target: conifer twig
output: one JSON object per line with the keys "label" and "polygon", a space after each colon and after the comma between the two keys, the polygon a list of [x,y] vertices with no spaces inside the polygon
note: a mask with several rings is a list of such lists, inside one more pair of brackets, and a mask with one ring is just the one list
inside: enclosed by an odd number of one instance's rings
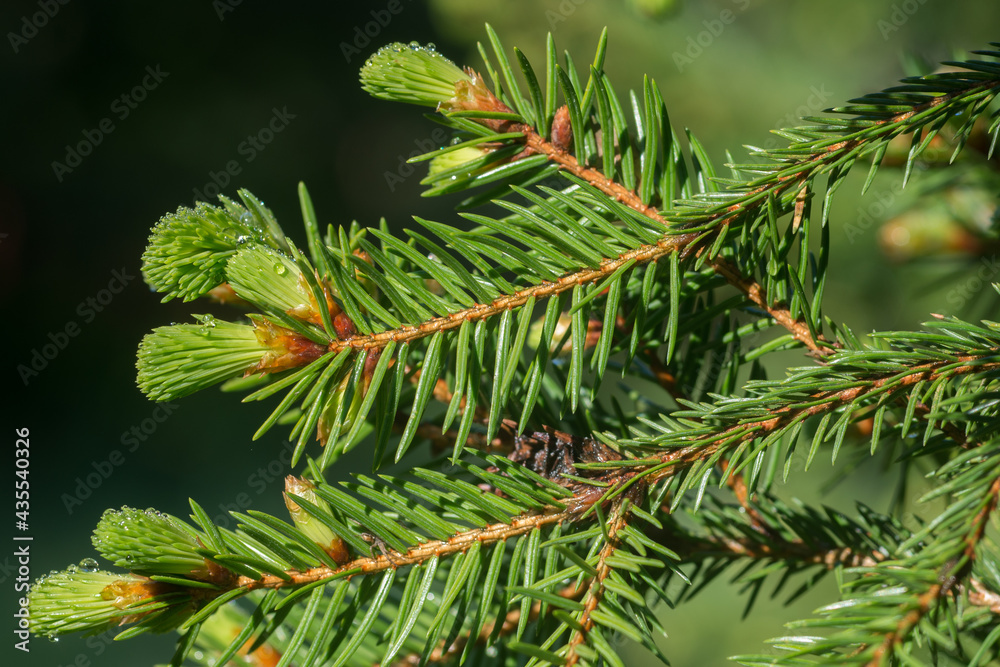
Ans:
{"label": "conifer twig", "polygon": [[876,649],[871,659],[866,663],[866,667],[878,667],[882,664],[884,656],[891,653],[894,647],[902,642],[929,612],[935,608],[941,598],[951,592],[959,581],[962,573],[969,570],[976,557],[976,549],[985,532],[991,516],[996,509],[1000,495],[1000,477],[997,477],[990,486],[985,504],[978,512],[964,538],[965,547],[960,558],[949,560],[940,571],[937,582],[931,586],[917,598],[917,606],[902,617],[894,629],[887,633],[883,641]]}
{"label": "conifer twig", "polygon": [[565,656],[565,667],[572,667],[578,663],[580,656],[575,648],[586,641],[587,635],[592,629],[595,622],[592,615],[598,606],[604,593],[604,582],[612,570],[607,560],[615,553],[618,546],[619,533],[627,524],[628,513],[625,508],[628,500],[623,496],[613,505],[611,521],[605,526],[605,544],[600,550],[595,568],[597,573],[589,580],[583,600],[584,608],[579,621],[579,627],[574,629],[568,643],[568,650]]}
{"label": "conifer twig", "polygon": [[[651,219],[658,221],[666,227],[669,223],[657,208],[643,203],[638,194],[607,178],[600,171],[579,164],[575,156],[564,148],[544,139],[530,125],[518,124],[515,129],[524,133],[526,146],[530,151],[546,155],[551,160],[579,178],[588,182],[616,200]],[[744,276],[734,264],[720,256],[708,258],[707,263],[730,284],[744,292],[756,305],[764,310],[779,324],[791,332],[795,338],[813,352],[821,354],[831,346],[822,336],[814,337],[806,325],[792,316],[788,309],[767,303],[764,297],[764,290],[758,282]],[[690,240],[682,244],[688,247]],[[719,216],[720,220],[729,214]]]}
{"label": "conifer twig", "polygon": [[403,553],[390,548],[376,556],[359,557],[335,569],[327,566],[321,566],[302,571],[289,571],[285,573],[288,578],[267,574],[259,578],[254,578],[243,575],[236,579],[232,587],[247,591],[291,587],[307,584],[337,576],[354,576],[358,574],[369,574],[421,563],[432,557],[444,557],[463,552],[475,543],[491,544],[522,535],[539,527],[570,520],[586,510],[600,498],[600,494],[581,492],[565,510],[516,516],[510,523],[498,523],[456,534],[449,539],[424,542]]}
{"label": "conifer twig", "polygon": [[801,540],[789,541],[769,534],[768,539],[773,541],[773,545],[753,542],[749,540],[730,537],[715,537],[691,539],[666,531],[649,531],[650,536],[678,551],[685,559],[694,560],[724,556],[735,558],[763,559],[789,561],[812,565],[820,565],[828,569],[842,566],[851,568],[858,567],[872,567],[885,560],[885,556],[877,551],[866,553],[859,553],[849,547],[813,548]]}
{"label": "conifer twig", "polygon": [[[828,412],[846,404],[877,392],[890,383],[895,382],[902,387],[911,386],[921,381],[932,381],[943,376],[943,368],[947,367],[947,376],[951,376],[1000,369],[1000,361],[976,365],[972,363],[981,357],[963,355],[953,359],[917,365],[906,372],[873,378],[869,382],[849,388],[816,393],[797,405],[791,405],[774,411],[773,416],[755,420],[746,420],[706,437],[709,444],[702,446],[706,455],[715,452],[721,443],[733,444],[759,437],[789,424],[795,420]],[[688,447],[671,450],[657,457],[664,462],[670,461],[693,460],[699,457],[699,447],[693,444]],[[654,480],[673,473],[664,472],[654,473]]]}

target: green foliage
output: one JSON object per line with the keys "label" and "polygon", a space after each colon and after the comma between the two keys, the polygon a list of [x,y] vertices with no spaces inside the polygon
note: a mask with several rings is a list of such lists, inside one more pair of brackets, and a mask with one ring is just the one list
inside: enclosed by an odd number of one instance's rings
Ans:
{"label": "green foliage", "polygon": [[205,294],[223,281],[226,262],[239,246],[250,240],[275,247],[285,247],[283,237],[273,235],[277,227],[272,214],[248,192],[240,191],[240,196],[246,208],[222,196],[223,209],[202,203],[193,210],[181,207],[175,214],[164,216],[154,228],[150,240],[150,244],[143,256],[143,272],[148,283],[156,290],[165,293],[164,302],[176,297],[189,301]]}
{"label": "green foliage", "polygon": [[[75,568],[39,581],[31,592],[32,628],[50,635],[135,623],[120,636],[178,628],[182,636],[171,664],[224,664],[235,656],[277,665],[466,664],[625,665],[617,645],[624,637],[666,661],[658,604],[681,605],[734,565],[751,607],[767,579],[778,574],[778,592],[797,574],[807,577],[786,599],[795,599],[828,573],[836,573],[842,597],[790,627],[822,634],[776,638],[772,653],[736,658],[748,665],[857,664],[986,664],[997,655],[1000,572],[991,526],[1000,495],[997,383],[1000,359],[1000,324],[937,316],[923,330],[874,333],[864,340],[823,314],[834,194],[859,159],[870,159],[866,189],[900,137],[908,137],[902,180],[932,142],[946,132],[956,158],[975,131],[990,138],[987,161],[1000,131],[1000,113],[988,112],[1000,89],[1000,50],[904,82],[778,132],[789,145],[752,151],[753,162],[731,164],[723,177],[694,135],[675,133],[655,82],[621,97],[603,72],[607,33],[583,72],[549,37],[540,75],[516,48],[512,58],[488,26],[483,73],[458,67],[430,48],[394,44],[383,48],[361,68],[362,87],[376,97],[433,107],[455,141],[412,160],[430,163],[425,195],[461,194],[462,226],[420,219],[401,238],[382,226],[321,227],[305,186],[299,188],[308,252],[298,249],[254,196],[179,211],[157,223],[144,258],[147,281],[167,299],[212,296],[251,308],[248,324],[195,315],[201,322],[157,328],[139,345],[139,387],[153,400],[172,400],[218,384],[277,404],[255,436],[288,422],[305,479],[288,478],[285,498],[292,522],[255,511],[235,514],[236,530],[215,525],[194,500],[190,523],[152,511],[107,512],[93,542],[103,557],[132,573],[118,575]],[[780,501],[772,487],[821,455],[858,462],[888,449],[902,467],[922,465],[932,485],[922,500],[945,508],[918,525],[859,506],[857,516]],[[323,474],[343,453],[361,443],[371,447],[374,472],[331,485]],[[788,349],[807,352],[811,364],[768,380],[761,360]],[[389,459],[398,462],[428,441],[437,458],[395,475],[377,472]],[[492,216],[470,210],[489,201],[501,212]]]}

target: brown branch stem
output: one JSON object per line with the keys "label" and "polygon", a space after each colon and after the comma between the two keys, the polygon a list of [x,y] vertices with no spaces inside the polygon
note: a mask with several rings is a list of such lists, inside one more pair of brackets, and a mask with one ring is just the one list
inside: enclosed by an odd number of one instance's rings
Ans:
{"label": "brown branch stem", "polygon": [[978,578],[972,577],[969,582],[969,592],[968,597],[970,604],[987,608],[994,614],[1000,615],[1000,593],[989,589]]}
{"label": "brown branch stem", "polygon": [[720,466],[722,474],[726,476],[726,483],[732,491],[754,530],[764,534],[770,534],[765,521],[751,501],[749,490],[741,471],[736,471],[726,475],[732,466],[729,460],[723,460]]}
{"label": "brown branch stem", "polygon": [[695,234],[684,234],[662,238],[655,244],[643,245],[601,263],[598,268],[588,268],[566,274],[555,281],[543,281],[536,285],[499,297],[488,304],[480,304],[427,320],[417,325],[405,325],[398,328],[366,335],[360,335],[330,342],[328,351],[338,352],[347,347],[358,349],[383,348],[392,341],[403,343],[460,327],[465,321],[479,321],[522,306],[531,298],[542,299],[556,296],[577,286],[597,282],[611,275],[627,263],[645,264],[679,250],[699,236]]}
{"label": "brown branch stem", "polygon": [[[736,558],[787,560],[813,565],[818,565],[831,569],[838,566],[852,567],[873,567],[885,559],[884,555],[876,551],[865,553],[859,553],[848,547],[821,549],[814,549],[802,541],[789,541],[778,538],[774,546],[754,543],[750,541],[729,537],[686,540],[673,534],[664,534],[663,538],[669,540],[668,545],[688,560],[694,560],[724,556]],[[650,535],[654,540],[658,536]]]}
{"label": "brown branch stem", "polygon": [[566,667],[572,667],[578,663],[579,657],[576,647],[584,643],[595,622],[592,616],[604,595],[604,582],[611,572],[611,568],[607,562],[608,558],[613,555],[618,546],[618,533],[626,525],[628,513],[625,509],[624,499],[614,504],[614,514],[606,528],[606,541],[599,553],[596,568],[596,574],[591,578],[583,600],[584,609],[579,619],[579,628],[574,629],[568,645],[565,661]]}
{"label": "brown branch stem", "polygon": [[[579,164],[575,157],[563,148],[545,140],[530,126],[521,126],[517,128],[524,133],[527,148],[533,152],[543,154],[566,170],[632,209],[667,226],[668,221],[662,217],[658,209],[643,202],[637,193],[605,177],[600,171]],[[742,275],[736,266],[721,256],[716,256],[708,259],[706,263],[731,284],[745,293],[752,302],[770,314],[778,324],[790,331],[794,337],[815,353],[825,354],[832,345],[820,336],[814,337],[805,323],[795,319],[787,309],[766,302],[762,286],[757,282]],[[763,199],[749,203],[758,207]],[[729,212],[719,215],[720,220],[728,216]],[[683,245],[687,246],[695,239],[691,239]]]}
{"label": "brown branch stem", "polygon": [[[963,355],[956,358],[916,366],[904,375],[889,375],[849,388],[814,394],[797,405],[791,405],[776,411],[773,416],[759,420],[743,422],[725,429],[722,433],[711,433],[709,444],[700,446],[694,442],[688,447],[675,449],[659,457],[661,462],[676,462],[699,457],[697,452],[714,453],[722,443],[731,445],[746,441],[774,431],[798,419],[802,419],[830,411],[867,395],[876,393],[891,382],[895,382],[901,387],[909,386],[921,381],[933,381],[946,374],[950,376],[975,371],[997,370],[1000,366],[998,362],[974,364],[982,355]],[[672,466],[657,473],[651,483],[663,477],[674,474]],[[939,370],[943,367],[950,367],[945,371]]]}
{"label": "brown branch stem", "polygon": [[916,608],[909,610],[891,632],[887,633],[881,644],[876,649],[865,667],[879,667],[886,656],[901,644],[922,619],[935,608],[940,599],[952,591],[962,573],[968,571],[976,557],[975,551],[986,530],[990,517],[996,509],[1000,495],[1000,477],[997,477],[990,487],[987,498],[983,506],[972,521],[972,525],[965,537],[965,547],[960,557],[948,561],[939,574],[937,583],[929,587],[918,599]]}
{"label": "brown branch stem", "polygon": [[303,571],[292,570],[285,573],[288,578],[268,574],[258,579],[240,575],[232,588],[244,588],[246,591],[297,586],[339,576],[351,577],[360,574],[368,574],[410,565],[420,564],[433,557],[446,557],[465,551],[475,543],[492,544],[522,535],[542,526],[574,519],[600,500],[603,489],[586,488],[579,491],[574,497],[566,499],[566,509],[523,514],[513,518],[509,523],[497,523],[459,533],[446,540],[434,540],[422,543],[404,552],[389,550],[377,556],[359,557],[335,569],[325,566],[316,567]]}

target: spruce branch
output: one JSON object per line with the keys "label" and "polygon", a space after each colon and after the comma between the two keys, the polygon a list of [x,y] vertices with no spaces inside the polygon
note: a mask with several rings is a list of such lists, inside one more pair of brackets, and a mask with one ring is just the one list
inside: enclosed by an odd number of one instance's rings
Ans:
{"label": "spruce branch", "polygon": [[[241,193],[261,235],[218,246],[212,275],[263,312],[254,320],[260,330],[277,327],[258,363],[236,358],[202,380],[193,363],[162,363],[157,351],[141,356],[140,383],[154,399],[180,395],[174,386],[195,390],[240,373],[300,371],[277,379],[250,397],[256,401],[286,389],[285,398],[256,435],[260,436],[301,400],[301,415],[293,428],[296,462],[313,431],[327,447],[319,462],[323,468],[356,443],[370,413],[375,412],[376,452],[385,452],[396,417],[376,408],[407,367],[419,367],[427,382],[418,382],[395,458],[402,457],[419,431],[432,389],[448,374],[452,399],[440,428],[445,432],[458,419],[456,454],[469,438],[475,417],[483,411],[481,363],[491,354],[502,381],[490,390],[486,441],[491,441],[509,404],[521,404],[520,430],[539,406],[550,419],[562,411],[560,400],[576,413],[590,331],[586,314],[605,293],[605,319],[593,342],[591,392],[596,392],[613,353],[625,351],[626,367],[640,350],[648,357],[650,305],[666,299],[666,363],[670,362],[683,336],[695,333],[680,315],[716,285],[697,273],[706,266],[745,296],[709,313],[720,316],[738,310],[767,318],[789,331],[788,345],[798,343],[821,357],[836,346],[823,336],[820,306],[826,250],[822,250],[818,275],[808,276],[809,204],[816,176],[833,174],[828,198],[855,158],[902,132],[918,132],[965,108],[979,115],[996,88],[981,76],[924,77],[906,82],[922,93],[896,96],[897,88],[871,98],[895,103],[856,105],[836,110],[858,118],[794,129],[790,148],[757,153],[766,161],[754,167],[734,165],[734,171],[766,174],[752,182],[720,180],[696,139],[689,135],[693,167],[687,167],[654,83],[645,82],[641,103],[633,96],[634,131],[600,67],[606,38],[602,38],[586,89],[552,57],[547,62],[546,100],[538,90],[525,97],[512,88],[513,76],[498,38],[489,30],[500,73],[487,63],[494,90],[477,73],[456,67],[433,50],[395,44],[379,52],[362,68],[363,87],[379,97],[434,106],[448,126],[473,138],[417,159],[456,158],[460,147],[482,153],[470,163],[436,171],[429,181],[443,194],[500,180],[496,202],[511,214],[502,220],[466,213],[480,228],[466,233],[431,221],[417,220],[445,244],[411,230],[408,244],[382,229],[359,229],[321,239],[308,193],[300,189],[312,261],[285,240],[271,214],[247,193]],[[571,358],[562,397],[540,388],[551,359],[552,323],[566,311],[578,314],[570,330]],[[549,303],[531,367],[517,362],[525,348],[533,307]],[[154,237],[149,257],[177,256],[178,267],[201,260],[193,249]],[[198,216],[163,223],[164,230],[212,236],[226,235]],[[631,337],[625,345],[614,339],[617,309],[637,300]],[[528,185],[549,174],[561,174],[568,186],[562,191]],[[736,237],[758,239],[759,249],[730,249]],[[778,233],[777,219],[791,215],[790,233]],[[538,81],[526,60],[519,59],[527,81]],[[669,283],[657,284],[661,264],[669,267]],[[759,282],[752,275],[766,262],[769,274]],[[236,215],[231,202],[211,215]],[[823,143],[832,133],[847,137],[846,143]],[[798,266],[787,259],[798,244]],[[812,281],[813,304],[802,287]],[[406,353],[417,363],[395,364]],[[561,89],[565,105],[556,105],[556,89]],[[520,275],[509,281],[500,267]],[[825,205],[822,232],[828,238]]]}
{"label": "spruce branch", "polygon": [[780,543],[777,547],[766,545],[757,545],[745,539],[725,538],[690,542],[683,545],[673,544],[685,560],[696,562],[701,559],[728,558],[744,558],[754,560],[800,563],[804,565],[817,565],[829,570],[841,567],[851,568],[866,567],[873,567],[885,558],[877,552],[858,553],[848,547],[819,550],[811,549],[801,541]]}
{"label": "spruce branch", "polygon": [[592,632],[601,612],[598,609],[603,596],[605,583],[612,570],[609,560],[614,556],[621,538],[619,534],[627,522],[627,505],[630,501],[626,498],[622,498],[613,504],[608,523],[604,525],[605,541],[598,555],[595,572],[586,585],[583,600],[583,610],[570,638],[564,664],[569,667],[578,664],[580,656],[578,647],[586,643],[588,634]]}
{"label": "spruce branch", "polygon": [[[303,478],[289,476],[283,496],[291,522],[260,512],[234,513],[236,530],[219,526],[192,500],[192,524],[152,511],[122,510],[104,514],[93,545],[127,575],[101,572],[90,562],[38,581],[30,594],[32,630],[43,634],[101,631],[133,622],[119,637],[177,628],[182,634],[173,663],[225,664],[235,656],[309,666],[478,662],[487,648],[529,665],[625,665],[609,641],[613,634],[632,639],[657,655],[655,601],[688,599],[738,560],[751,605],[768,575],[844,573],[843,598],[793,626],[833,628],[831,636],[775,639],[784,655],[741,657],[746,664],[892,664],[911,661],[919,643],[960,656],[955,634],[980,632],[996,610],[996,563],[987,529],[1000,500],[999,325],[939,317],[922,331],[872,333],[868,345],[822,316],[833,195],[859,157],[872,156],[867,190],[893,138],[913,135],[906,170],[953,117],[964,115],[952,136],[959,151],[1000,89],[1000,51],[956,65],[959,71],[914,78],[781,132],[789,146],[752,152],[758,163],[729,165],[734,178],[721,178],[693,134],[682,143],[651,80],[623,106],[603,71],[606,32],[583,85],[568,54],[563,67],[549,37],[543,81],[515,49],[526,90],[522,90],[497,35],[487,27],[492,57],[481,44],[486,75],[460,68],[429,47],[395,44],[382,49],[362,68],[362,87],[377,97],[432,107],[458,141],[415,159],[430,162],[428,195],[485,188],[459,204],[464,210],[490,200],[506,212],[500,218],[465,212],[470,231],[423,219],[402,238],[386,228],[330,227],[324,236],[305,186],[299,189],[308,253],[291,244],[265,206],[250,194],[166,216],[154,229],[143,261],[148,282],[169,298],[235,298],[251,310],[246,324],[196,316],[200,323],[157,328],[139,346],[139,387],[153,399],[170,400],[217,384],[253,390],[246,401],[284,395],[255,438],[292,413],[296,463],[314,433],[325,448]],[[768,492],[783,459],[785,478],[808,425],[814,426],[806,468],[826,442],[836,462],[853,421],[871,419],[870,453],[891,439],[898,454],[935,462],[925,502],[941,499],[947,507],[937,518],[912,530],[860,506],[857,521],[835,512],[785,506]],[[358,475],[338,485],[322,481],[324,469],[372,430],[376,469],[396,434],[396,461],[421,437],[453,456],[399,475]],[[598,392],[607,370],[658,383],[681,408],[671,411],[636,389],[608,409]],[[806,347],[813,364],[768,381],[758,360],[773,351]],[[737,505],[723,507],[706,489],[710,482],[730,489]],[[828,177],[820,216],[811,211],[821,176]],[[675,577],[692,585],[672,597],[666,584]],[[694,527],[684,529],[673,514],[687,509]],[[808,247],[819,226],[820,250],[815,263]],[[773,326],[786,331],[767,340],[750,340]],[[1000,637],[991,630],[973,663]],[[692,582],[679,565],[693,564]],[[1000,137],[1000,119],[987,132]]]}
{"label": "spruce branch", "polygon": [[519,516],[508,522],[491,524],[454,535],[446,540],[430,541],[405,551],[388,548],[383,553],[355,558],[336,568],[325,566],[310,568],[304,571],[286,571],[279,574],[269,574],[256,578],[245,574],[236,579],[231,589],[244,593],[261,589],[275,589],[301,586],[347,575],[360,574],[371,574],[424,563],[431,559],[451,556],[464,552],[476,543],[488,545],[518,537],[538,528],[570,519],[589,508],[600,494],[590,493],[574,499],[571,508],[544,513]]}
{"label": "spruce branch", "polygon": [[969,570],[976,557],[977,549],[992,514],[996,509],[1000,493],[1000,474],[994,479],[980,508],[968,530],[962,535],[963,549],[955,558],[947,562],[938,575],[938,582],[932,585],[919,595],[915,604],[905,614],[894,629],[888,633],[872,654],[866,667],[877,667],[885,663],[885,657],[896,652],[924,617],[930,613],[941,602],[941,598],[953,592],[956,582],[963,577],[963,571]]}
{"label": "spruce branch", "polygon": [[[821,618],[793,623],[791,627],[809,627],[839,628],[839,632],[827,638],[780,638],[772,642],[786,654],[777,657],[747,656],[739,659],[745,664],[802,664],[806,655],[819,659],[836,655],[842,663],[874,667],[913,658],[912,653],[917,646],[915,635],[944,651],[954,652],[957,647],[950,640],[927,626],[926,621],[932,614],[940,613],[952,618],[950,622],[960,627],[974,624],[976,611],[963,615],[947,608],[948,601],[965,590],[964,584],[981,554],[981,542],[1000,495],[1000,469],[998,462],[996,440],[981,445],[975,455],[963,455],[945,467],[938,476],[948,478],[947,482],[930,493],[928,497],[950,495],[955,499],[939,517],[904,541],[899,547],[910,552],[902,557],[886,560],[872,567],[857,568],[859,578],[850,583],[845,600],[819,610]],[[980,611],[990,612],[988,605],[976,605]]]}
{"label": "spruce branch", "polygon": [[357,349],[385,348],[390,342],[408,343],[436,334],[456,329],[468,322],[476,322],[495,317],[505,312],[525,306],[530,301],[535,302],[557,296],[580,286],[597,283],[614,275],[624,268],[653,262],[676,251],[695,238],[695,234],[681,237],[665,239],[654,245],[646,245],[603,262],[598,268],[589,268],[561,276],[557,280],[548,281],[495,298],[489,304],[481,304],[439,317],[429,319],[417,325],[405,326],[363,336],[357,336],[331,344],[331,351],[339,351],[346,348]]}
{"label": "spruce branch", "polygon": [[[931,133],[935,135],[942,119],[957,108],[975,106],[974,115],[982,112],[1000,85],[1000,70],[995,66],[988,70],[999,75],[992,77],[972,71],[947,82],[941,77],[910,78],[905,85],[858,100],[858,104],[834,109],[835,113],[857,115],[856,119],[841,121],[819,118],[809,118],[819,125],[787,131],[800,138],[787,148],[756,153],[782,167],[734,165],[735,170],[770,174],[749,183],[736,185],[723,195],[727,206],[709,205],[706,214],[698,215],[696,207],[687,211],[670,209],[686,216],[669,222],[637,192],[608,176],[609,158],[606,154],[604,172],[583,164],[567,150],[566,141],[548,142],[533,124],[516,119],[516,111],[494,99],[480,111],[487,115],[478,121],[498,132],[521,134],[508,142],[524,143],[521,155],[541,154],[580,181],[587,183],[635,211],[674,230],[693,226],[692,211],[698,216],[698,228],[722,227],[736,216],[744,217],[771,201],[788,202],[778,213],[794,212],[793,227],[798,228],[812,182],[818,176],[835,170],[838,181],[858,156],[878,151],[868,183],[884,153],[884,146],[891,137],[916,131],[927,125],[935,126]],[[706,261],[815,353],[830,347],[813,328],[766,299],[761,285],[743,275],[732,263],[711,253]],[[406,77],[405,63],[387,64],[374,57],[361,73],[363,83],[383,76]],[[697,240],[711,246],[711,239],[690,237],[678,240],[677,250]],[[580,127],[570,125],[569,132],[579,140]],[[839,142],[825,138],[830,132],[843,135]],[[592,72],[591,84],[600,80],[598,72]],[[494,50],[503,63],[503,59],[494,38]],[[881,100],[882,106],[863,103]],[[920,152],[915,150],[910,157],[911,163]],[[408,100],[384,94],[382,98]],[[607,119],[602,115],[602,126],[608,126]],[[703,165],[710,174],[712,167]],[[456,88],[465,84],[458,80]]]}
{"label": "spruce branch", "polygon": [[675,550],[684,562],[694,566],[689,575],[693,585],[684,590],[677,602],[697,596],[706,586],[732,567],[740,566],[733,581],[749,592],[745,613],[749,613],[766,578],[779,577],[771,597],[777,597],[794,575],[806,575],[805,582],[786,596],[786,604],[799,597],[829,572],[861,567],[873,567],[886,560],[908,555],[898,547],[912,534],[891,517],[880,515],[863,506],[858,506],[858,518],[854,519],[828,508],[822,510],[786,504],[766,493],[752,505],[756,515],[752,519],[739,504],[724,504],[716,498],[708,497],[697,515],[698,529],[684,528],[674,519],[661,528],[650,528],[645,531],[648,537]]}
{"label": "spruce branch", "polygon": [[[666,453],[655,455],[658,462],[676,462],[679,457],[689,461],[699,457],[697,448],[706,447],[705,459],[714,457],[725,448],[739,452],[741,462],[730,461],[736,471],[749,461],[744,456],[747,444],[759,438],[772,440],[812,417],[839,410],[843,415],[835,432],[839,444],[848,419],[862,405],[883,404],[902,395],[915,406],[919,396],[913,392],[928,385],[943,388],[967,375],[988,376],[1000,367],[1000,350],[995,332],[986,328],[975,328],[952,321],[928,323],[939,328],[955,326],[957,330],[938,337],[916,335],[912,338],[925,344],[920,348],[901,334],[883,334],[886,340],[896,339],[896,350],[842,350],[826,356],[823,366],[801,369],[784,381],[747,384],[751,397],[719,400],[716,404],[690,405],[690,409],[673,413],[672,419],[682,421],[666,425],[661,435],[617,440],[620,448],[645,454],[666,448]],[[928,415],[930,425],[949,422],[949,415],[940,413],[932,407]],[[974,330],[982,339],[966,347],[963,334]],[[821,375],[824,379],[822,391],[814,380]],[[939,392],[935,397],[939,404],[943,397]]]}
{"label": "spruce branch", "polygon": [[[514,134],[514,140],[523,141],[524,148],[519,156],[539,154],[582,182],[586,182],[634,211],[667,227],[671,224],[663,217],[658,209],[644,202],[638,192],[604,175],[600,170],[581,164],[576,157],[568,151],[568,139],[556,142],[546,140],[531,124],[489,117],[479,121],[498,132]],[[825,348],[804,323],[797,321],[787,310],[766,302],[763,288],[756,282],[743,276],[735,266],[721,258],[712,257],[706,261],[732,284],[743,291],[757,305],[769,313],[777,322],[791,331],[796,338],[816,353]],[[644,262],[653,261],[671,252],[678,251],[702,239],[694,235],[682,236],[671,239],[663,239],[657,244],[659,251],[653,254],[645,253],[632,258],[621,255],[615,260],[605,260],[606,271],[601,274],[582,272],[560,279],[567,288],[572,285],[591,283],[612,274],[626,261]],[[373,86],[372,81],[380,81],[383,76],[405,77],[408,60],[388,62],[377,53],[366,64],[362,71],[362,81],[367,90]],[[490,94],[490,103],[480,110],[517,116],[512,110]],[[374,87],[379,98],[412,101],[404,96],[394,96]],[[468,317],[477,319],[495,314],[495,312],[467,312]],[[514,294],[514,301],[498,305],[502,308],[524,305]],[[560,290],[535,295],[542,298],[557,294]],[[454,85],[457,89],[466,84],[465,79],[458,79]],[[399,44],[388,49],[393,52],[400,50]],[[572,130],[567,128],[566,133],[571,134]],[[724,221],[727,215],[718,218]]]}

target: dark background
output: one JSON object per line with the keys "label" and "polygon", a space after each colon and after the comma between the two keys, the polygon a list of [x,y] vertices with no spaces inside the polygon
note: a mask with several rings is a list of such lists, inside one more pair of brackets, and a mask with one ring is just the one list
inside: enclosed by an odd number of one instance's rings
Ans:
{"label": "dark background", "polygon": [[[175,403],[168,417],[135,388],[135,346],[149,329],[205,311],[204,304],[160,303],[140,280],[140,258],[150,228],[161,215],[193,202],[233,162],[241,171],[221,188],[231,196],[245,186],[268,204],[292,236],[301,240],[297,182],[308,184],[322,224],[376,224],[380,216],[401,229],[413,214],[453,222],[452,201],[419,198],[421,171],[390,187],[386,177],[435,130],[417,109],[373,101],[357,86],[357,69],[378,46],[393,41],[431,42],[457,62],[479,63],[473,47],[490,20],[509,47],[518,45],[538,64],[548,29],[581,65],[589,61],[601,27],[610,26],[608,72],[621,90],[639,86],[644,71],[659,81],[676,127],[691,127],[721,163],[724,149],[768,141],[768,130],[864,93],[890,85],[902,75],[901,53],[939,60],[1000,38],[1000,8],[986,2],[772,1],[663,2],[660,16],[645,15],[638,1],[577,0],[488,3],[398,0],[399,14],[387,13],[388,3],[151,2],[5,2],[0,9],[0,67],[4,147],[0,167],[0,296],[7,367],[3,421],[11,452],[17,427],[31,429],[31,515],[27,533],[8,527],[0,537],[31,534],[31,578],[94,555],[88,535],[104,509],[126,505],[187,516],[187,496],[193,496],[215,517],[247,500],[256,508],[281,513],[282,428],[255,443],[249,439],[273,404],[240,406],[238,397],[212,391]],[[913,327],[931,311],[946,311],[943,292],[916,290],[918,275],[886,264],[870,235],[853,244],[835,234],[836,258],[828,288],[830,314],[860,329]],[[668,651],[678,665],[716,663],[732,653],[758,651],[762,639],[782,634],[781,624],[835,594],[830,586],[792,610],[766,604],[736,631],[703,633],[699,623],[737,625],[742,602],[720,588],[681,614],[667,612]],[[67,637],[55,644],[33,637],[30,655],[13,651],[16,569],[12,546],[0,548],[0,573],[8,664],[140,665],[168,660],[174,637],[144,638],[109,647],[107,640]],[[876,477],[859,477],[855,486],[826,501],[847,508],[859,496],[883,510],[886,490]],[[243,142],[267,126],[277,109],[288,116],[287,124],[254,157]],[[166,74],[130,108],[116,101],[142,85],[148,67]],[[689,64],[677,59],[700,33],[718,31]],[[93,144],[75,167],[67,153],[82,142]],[[841,209],[848,219],[858,205],[855,186]],[[788,492],[815,500],[815,484]],[[364,453],[342,466],[365,469]],[[134,427],[144,439],[129,439]]]}

